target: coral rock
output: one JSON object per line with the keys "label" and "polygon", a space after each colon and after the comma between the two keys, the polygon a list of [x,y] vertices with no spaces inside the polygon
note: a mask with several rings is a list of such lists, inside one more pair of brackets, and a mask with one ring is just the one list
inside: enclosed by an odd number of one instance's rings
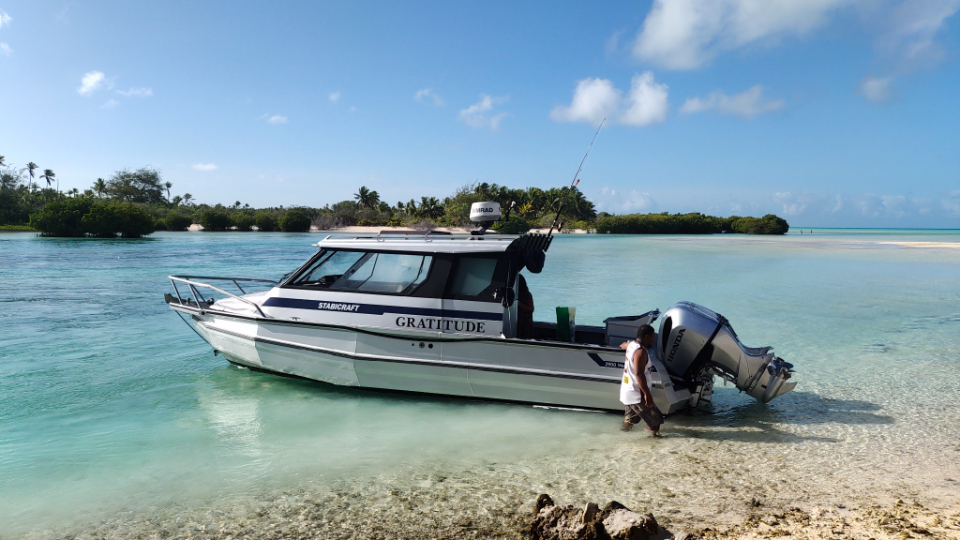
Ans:
{"label": "coral rock", "polygon": [[653,516],[634,512],[614,501],[610,503],[601,511],[595,503],[588,503],[582,510],[571,506],[558,506],[548,495],[544,494],[539,496],[535,505],[533,517],[526,536],[531,540],[648,540],[659,537],[661,530]]}

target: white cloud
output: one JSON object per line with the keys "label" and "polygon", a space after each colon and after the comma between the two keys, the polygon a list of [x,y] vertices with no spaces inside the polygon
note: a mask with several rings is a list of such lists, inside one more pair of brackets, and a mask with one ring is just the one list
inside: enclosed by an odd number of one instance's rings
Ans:
{"label": "white cloud", "polygon": [[9,25],[9,24],[12,19],[5,11],[1,10],[0,11],[0,28],[1,28],[5,25]]}
{"label": "white cloud", "polygon": [[498,129],[500,121],[507,116],[507,113],[488,114],[493,110],[494,106],[504,103],[508,100],[508,96],[498,97],[493,97],[481,93],[479,102],[468,107],[460,111],[460,119],[472,127],[480,128],[484,127],[488,127],[494,130]]}
{"label": "white cloud", "polygon": [[203,164],[205,163],[198,163],[191,166],[193,169],[199,171],[207,172],[217,170],[218,166],[212,163]]}
{"label": "white cloud", "polygon": [[950,215],[960,217],[960,190],[954,190],[941,198],[941,203],[945,211],[949,213]]}
{"label": "white cloud", "polygon": [[609,79],[588,78],[578,81],[570,106],[557,106],[551,112],[549,117],[558,122],[587,122],[597,126],[606,117],[614,116],[619,108],[621,99],[621,93]]}
{"label": "white cloud", "polygon": [[[282,115],[276,114],[266,118],[266,122],[272,124],[288,124],[288,118]],[[263,115],[266,116],[268,115]]]}
{"label": "white cloud", "polygon": [[860,91],[864,98],[873,103],[881,103],[889,100],[895,95],[891,84],[893,80],[892,76],[888,77],[865,77],[861,82],[860,87]]}
{"label": "white cloud", "polygon": [[105,74],[99,71],[92,71],[85,74],[81,80],[81,86],[77,88],[78,93],[85,96],[89,96],[94,92],[102,88],[112,88],[113,84],[112,80],[106,78]]}
{"label": "white cloud", "polygon": [[426,98],[431,98],[435,106],[441,107],[445,106],[445,101],[430,88],[426,88],[417,91],[414,96],[415,101],[421,101]]}
{"label": "white cloud", "polygon": [[597,210],[620,214],[625,213],[646,213],[654,211],[658,205],[657,201],[647,192],[640,192],[633,190],[626,192],[606,187],[602,188],[600,196],[596,198],[597,202]]}
{"label": "white cloud", "polygon": [[669,108],[668,99],[668,85],[655,82],[653,73],[648,71],[633,77],[630,91],[625,99],[609,79],[589,78],[578,81],[570,106],[556,106],[549,115],[556,122],[585,122],[597,125],[605,118],[627,125],[636,126],[643,126],[664,121]]}
{"label": "white cloud", "polygon": [[878,40],[878,48],[897,59],[902,64],[901,68],[906,70],[929,67],[937,63],[943,57],[943,49],[933,40],[944,26],[944,22],[960,10],[960,0],[905,0],[887,12],[883,31]]}
{"label": "white cloud", "polygon": [[[870,220],[893,220],[898,221],[931,217],[936,215],[936,206],[932,198],[898,195],[879,195],[870,193],[848,194],[838,194],[777,192],[772,198],[781,205],[780,214],[786,217],[811,219],[822,218],[844,219],[855,222],[866,218]],[[960,196],[951,198],[949,194],[943,194],[939,199],[945,212],[960,215]]]}
{"label": "white cloud", "polygon": [[628,125],[642,127],[650,124],[663,122],[666,118],[669,106],[668,101],[668,85],[655,82],[653,73],[648,71],[632,77],[631,88],[628,98],[629,108],[619,117],[619,122]]}
{"label": "white cloud", "polygon": [[613,55],[620,51],[621,44],[620,46],[623,30],[617,30],[609,37],[605,43],[605,54],[609,56]]}
{"label": "white cloud", "polygon": [[130,88],[129,90],[125,91],[120,90],[116,92],[122,96],[129,97],[148,97],[153,95],[152,88]]}
{"label": "white cloud", "polygon": [[801,36],[823,25],[833,13],[842,7],[856,3],[861,0],[655,0],[643,23],[633,47],[633,54],[637,59],[669,69],[682,70],[698,68],[723,51],[735,49],[752,43],[769,41],[792,35]]}
{"label": "white cloud", "polygon": [[340,99],[341,95],[340,91],[336,91],[329,94],[328,98],[331,102],[335,103],[336,102]]}
{"label": "white cloud", "polygon": [[0,50],[4,55],[9,57],[11,55],[12,51],[8,44],[4,42],[0,42]]}
{"label": "white cloud", "polygon": [[119,104],[120,103],[116,100],[111,98],[106,101],[101,107],[107,109],[113,108]]}
{"label": "white cloud", "polygon": [[695,113],[710,110],[715,110],[720,113],[733,115],[748,119],[751,119],[760,114],[777,110],[783,107],[784,100],[765,101],[763,97],[763,87],[758,84],[741,93],[732,95],[726,95],[720,90],[712,92],[704,99],[697,97],[687,99],[680,109],[681,113]]}

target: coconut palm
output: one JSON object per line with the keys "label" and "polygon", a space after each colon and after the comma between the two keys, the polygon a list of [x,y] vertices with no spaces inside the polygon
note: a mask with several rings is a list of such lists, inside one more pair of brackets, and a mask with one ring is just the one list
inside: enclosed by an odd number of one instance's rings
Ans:
{"label": "coconut palm", "polygon": [[59,181],[56,177],[56,174],[50,169],[45,169],[43,174],[39,177],[45,180],[48,188],[52,185],[55,180],[57,183],[57,191],[59,194]]}
{"label": "coconut palm", "polygon": [[30,177],[31,183],[30,181],[31,186],[30,186],[32,190],[33,182],[34,178],[35,180],[35,175],[34,171],[39,168],[38,165],[33,162],[29,162],[26,166]]}
{"label": "coconut palm", "polygon": [[189,204],[189,201],[193,199],[193,197],[191,194],[187,193],[185,193],[182,199],[184,204]]}
{"label": "coconut palm", "polygon": [[4,166],[6,165],[5,160],[5,156],[0,155],[0,166]]}
{"label": "coconut palm", "polygon": [[179,196],[174,196],[171,202],[174,206],[179,206],[182,201],[182,197],[178,195]]}
{"label": "coconut palm", "polygon": [[376,209],[378,207],[380,200],[379,195],[376,191],[372,191],[362,185],[354,196],[359,207],[364,208]]}
{"label": "coconut palm", "polygon": [[422,197],[418,213],[423,218],[437,219],[443,215],[445,211],[445,209],[436,197]]}
{"label": "coconut palm", "polygon": [[168,201],[170,198],[170,190],[172,186],[172,183],[168,181],[164,183],[164,185],[166,189],[168,197]]}
{"label": "coconut palm", "polygon": [[67,192],[68,195],[72,197],[76,197],[80,193],[78,189],[77,188],[73,188]]}
{"label": "coconut palm", "polygon": [[106,193],[107,189],[107,184],[102,178],[98,178],[94,183],[92,187],[93,191],[97,194],[97,196],[102,198],[105,193]]}

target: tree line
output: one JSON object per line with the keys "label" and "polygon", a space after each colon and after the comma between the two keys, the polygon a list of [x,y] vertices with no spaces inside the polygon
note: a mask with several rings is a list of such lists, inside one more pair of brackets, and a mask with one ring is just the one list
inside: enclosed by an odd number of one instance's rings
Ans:
{"label": "tree line", "polygon": [[405,227],[426,230],[439,226],[457,227],[469,226],[469,208],[474,202],[495,201],[501,205],[503,217],[493,228],[506,233],[521,233],[533,228],[550,226],[559,212],[564,229],[594,229],[600,233],[655,234],[683,233],[692,234],[727,232],[757,234],[784,234],[788,228],[786,221],[771,215],[760,218],[720,218],[698,214],[653,214],[613,215],[596,211],[595,206],[576,187],[543,189],[535,187],[517,189],[497,184],[477,183],[463,185],[442,200],[429,195],[392,204],[382,199],[377,191],[361,186],[351,199],[318,207],[307,206],[255,208],[237,201],[231,205],[197,203],[191,194],[173,195],[171,182],[164,181],[159,170],[147,167],[134,170],[122,169],[106,179],[99,178],[86,190],[60,191],[56,174],[31,162],[21,169],[9,164],[0,155],[0,228],[31,228],[53,236],[139,237],[160,230],[182,231],[197,223],[207,231],[306,231],[313,227],[323,231],[354,225],[365,226]]}

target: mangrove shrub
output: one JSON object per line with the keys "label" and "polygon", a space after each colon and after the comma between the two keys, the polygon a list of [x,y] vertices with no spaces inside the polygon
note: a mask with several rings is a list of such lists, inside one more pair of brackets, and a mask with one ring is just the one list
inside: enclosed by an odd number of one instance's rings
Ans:
{"label": "mangrove shrub", "polygon": [[732,232],[736,233],[755,234],[776,234],[781,235],[786,233],[790,229],[787,221],[773,214],[767,214],[761,218],[745,217],[734,220],[731,225]]}
{"label": "mangrove shrub", "polygon": [[290,210],[283,215],[279,224],[282,231],[287,232],[305,232],[309,231],[311,223],[311,219],[298,210]]}
{"label": "mangrove shrub", "polygon": [[657,214],[600,215],[596,221],[596,229],[598,233],[630,234],[708,234],[726,232],[752,234],[785,234],[789,227],[786,221],[772,214],[759,218],[733,216],[725,218],[704,215],[699,213],[677,214],[661,213]]}
{"label": "mangrove shrub", "polygon": [[237,229],[239,231],[250,231],[255,222],[254,217],[246,213],[239,212],[233,214],[231,217],[233,224]]}
{"label": "mangrove shrub", "polygon": [[94,204],[89,211],[81,220],[81,226],[87,234],[99,237],[114,237],[118,234],[124,238],[138,238],[152,233],[155,229],[154,221],[151,215],[140,207],[129,204]]}
{"label": "mangrove shrub", "polygon": [[213,210],[208,210],[200,214],[199,223],[206,231],[223,231],[229,229],[233,224],[229,215],[224,212]]}
{"label": "mangrove shrub", "polygon": [[87,214],[93,205],[93,201],[86,198],[69,198],[55,201],[48,203],[38,212],[30,216],[29,221],[30,226],[46,236],[67,237],[76,237],[85,236],[86,231],[82,228],[81,221],[83,216]]}
{"label": "mangrove shrub", "polygon": [[260,232],[269,232],[276,231],[278,227],[276,219],[269,213],[265,211],[258,211],[254,216],[254,222]]}
{"label": "mangrove shrub", "polygon": [[118,234],[126,238],[135,238],[150,234],[155,230],[153,218],[143,209],[137,206],[128,204],[105,204],[97,203],[88,198],[70,198],[49,203],[40,211],[30,216],[30,226],[39,231],[45,236],[68,237],[79,237],[88,235],[104,237],[112,237]]}
{"label": "mangrove shrub", "polygon": [[191,226],[193,221],[191,217],[179,213],[171,210],[164,219],[164,223],[167,229],[171,231],[182,231],[187,229]]}

